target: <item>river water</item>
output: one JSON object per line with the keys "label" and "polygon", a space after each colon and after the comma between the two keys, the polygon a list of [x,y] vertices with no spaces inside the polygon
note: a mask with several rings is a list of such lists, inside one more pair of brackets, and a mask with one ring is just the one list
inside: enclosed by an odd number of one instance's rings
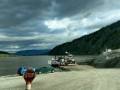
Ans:
{"label": "river water", "polygon": [[[12,75],[17,74],[17,71],[20,67],[24,66],[35,67],[37,68],[42,67],[50,67],[52,66],[48,64],[48,60],[52,60],[50,59],[54,58],[54,56],[50,56],[45,55],[41,56],[26,56],[12,57],[0,57],[0,76]],[[93,58],[92,56],[74,56],[74,57],[77,62],[84,61],[88,59]]]}

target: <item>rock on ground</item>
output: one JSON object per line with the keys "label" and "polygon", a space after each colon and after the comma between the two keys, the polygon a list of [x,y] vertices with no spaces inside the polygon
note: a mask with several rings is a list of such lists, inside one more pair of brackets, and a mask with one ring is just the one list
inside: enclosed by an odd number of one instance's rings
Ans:
{"label": "rock on ground", "polygon": [[115,68],[113,67],[118,68],[120,67],[120,49],[116,49],[118,50],[114,50],[110,52],[105,52],[101,54],[97,57],[96,58],[93,62],[92,65],[96,67],[109,68]]}

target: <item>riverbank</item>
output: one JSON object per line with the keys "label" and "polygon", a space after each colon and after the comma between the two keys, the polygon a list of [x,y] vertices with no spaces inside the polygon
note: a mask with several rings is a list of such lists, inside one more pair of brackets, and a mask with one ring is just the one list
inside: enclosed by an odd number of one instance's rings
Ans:
{"label": "riverbank", "polygon": [[[32,85],[32,89],[30,90],[68,90],[66,89],[71,90],[119,90],[120,88],[120,83],[119,78],[120,80],[119,74],[120,76],[120,70],[118,69],[113,68],[109,69],[97,69],[91,66],[85,65],[78,65],[76,66],[67,66],[63,67],[68,69],[71,71],[66,72],[64,71],[52,73],[45,74],[41,74],[37,75],[35,79],[33,80]],[[25,82],[22,76],[16,76],[14,77],[0,77],[0,84],[1,90],[25,90]]]}
{"label": "riverbank", "polygon": [[99,68],[120,68],[120,49],[116,49],[118,50],[113,50],[109,52],[104,52],[94,58],[89,59],[85,60],[82,62],[78,62],[79,65],[89,65]]}
{"label": "riverbank", "polygon": [[0,54],[0,57],[13,57],[22,56],[24,55],[20,55],[12,54]]}

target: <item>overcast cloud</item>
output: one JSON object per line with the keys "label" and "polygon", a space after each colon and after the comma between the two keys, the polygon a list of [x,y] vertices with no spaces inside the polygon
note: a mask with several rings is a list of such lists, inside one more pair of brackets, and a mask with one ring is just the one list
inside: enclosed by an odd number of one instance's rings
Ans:
{"label": "overcast cloud", "polygon": [[120,0],[0,0],[0,51],[15,52],[21,50],[42,49],[51,49],[57,45],[62,44],[62,43],[71,41],[86,34],[96,31],[105,26],[120,20],[120,7],[119,9],[120,4]]}

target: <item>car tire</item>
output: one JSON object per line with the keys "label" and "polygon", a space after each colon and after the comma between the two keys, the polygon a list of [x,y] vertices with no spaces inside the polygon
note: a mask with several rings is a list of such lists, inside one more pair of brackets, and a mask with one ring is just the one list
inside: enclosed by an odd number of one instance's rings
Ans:
{"label": "car tire", "polygon": [[24,75],[25,72],[24,72],[20,75]]}
{"label": "car tire", "polygon": [[53,71],[52,69],[51,73],[55,73],[54,69]]}
{"label": "car tire", "polygon": [[38,74],[41,74],[43,72],[39,71]]}
{"label": "car tire", "polygon": [[19,74],[19,76],[22,76],[22,74]]}
{"label": "car tire", "polygon": [[25,73],[23,72],[18,74],[20,75],[21,76]]}

